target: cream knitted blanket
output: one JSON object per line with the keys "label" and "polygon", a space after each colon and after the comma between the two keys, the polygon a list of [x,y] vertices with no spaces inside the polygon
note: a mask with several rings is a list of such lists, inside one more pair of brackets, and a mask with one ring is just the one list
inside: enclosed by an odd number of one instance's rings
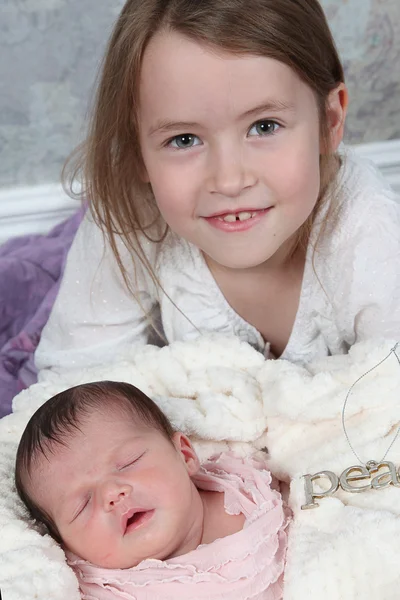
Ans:
{"label": "cream knitted blanket", "polygon": [[[290,531],[284,600],[355,600],[394,600],[400,597],[400,570],[397,565],[400,554],[400,488],[391,485],[383,489],[368,489],[361,493],[349,493],[339,488],[331,497],[312,498],[320,483],[330,485],[334,479],[309,480],[309,494],[306,498],[304,476],[327,470],[339,477],[347,467],[359,464],[350,449],[341,425],[341,413],[347,392],[355,381],[387,355],[394,344],[386,342],[364,343],[354,346],[347,356],[329,357],[304,369],[283,361],[267,361],[248,345],[235,339],[214,336],[190,342],[177,342],[162,349],[150,346],[126,350],[113,364],[52,376],[19,394],[14,401],[14,413],[0,421],[0,588],[4,600],[80,600],[75,576],[65,563],[64,553],[50,537],[44,536],[29,522],[13,488],[13,467],[18,441],[29,418],[39,405],[55,393],[79,383],[104,379],[123,380],[134,384],[155,399],[176,426],[191,436],[202,459],[224,449],[231,449],[242,455],[267,447],[271,471],[290,485],[289,502],[295,515]],[[362,460],[381,459],[394,437],[400,422],[400,366],[392,354],[381,366],[362,379],[353,389],[346,408],[346,421],[349,438]],[[349,485],[371,486],[372,479],[389,470],[384,469],[355,483],[350,474],[341,479]],[[387,460],[400,467],[400,437],[390,450]],[[300,508],[306,503],[319,502],[319,507],[307,511]],[[383,486],[388,478],[380,477],[379,481]]]}

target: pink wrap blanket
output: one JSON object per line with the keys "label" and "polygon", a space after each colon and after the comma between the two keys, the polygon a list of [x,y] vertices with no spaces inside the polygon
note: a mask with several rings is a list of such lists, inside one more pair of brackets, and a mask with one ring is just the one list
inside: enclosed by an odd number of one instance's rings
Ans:
{"label": "pink wrap blanket", "polygon": [[249,600],[281,600],[283,595],[282,584],[287,538],[286,532],[287,518],[280,493],[271,488],[271,476],[263,464],[252,460],[236,458],[231,454],[224,454],[204,464],[198,474],[193,479],[199,489],[224,492],[225,511],[230,514],[243,513],[246,519],[244,527],[241,531],[198,548],[184,555],[162,561],[148,558],[132,569],[103,569],[90,564],[73,555],[68,555],[69,563],[78,576],[83,600],[206,600]]}

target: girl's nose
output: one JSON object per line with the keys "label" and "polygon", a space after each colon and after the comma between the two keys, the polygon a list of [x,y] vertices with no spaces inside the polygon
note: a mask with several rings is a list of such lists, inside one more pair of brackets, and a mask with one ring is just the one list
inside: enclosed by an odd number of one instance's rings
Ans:
{"label": "girl's nose", "polygon": [[113,510],[117,506],[125,501],[131,496],[132,492],[132,487],[128,484],[120,484],[114,481],[109,481],[103,484],[102,491],[102,498],[104,510],[109,511]]}
{"label": "girl's nose", "polygon": [[226,147],[217,149],[210,158],[210,175],[209,190],[222,196],[234,198],[239,196],[244,190],[253,186],[256,182],[256,178],[251,168],[246,162],[243,149],[241,147],[235,148],[231,144]]}

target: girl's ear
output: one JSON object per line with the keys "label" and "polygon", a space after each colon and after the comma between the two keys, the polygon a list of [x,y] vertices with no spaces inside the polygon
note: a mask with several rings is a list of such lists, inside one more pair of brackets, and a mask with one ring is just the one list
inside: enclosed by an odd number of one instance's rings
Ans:
{"label": "girl's ear", "polygon": [[334,153],[338,148],[343,138],[345,121],[347,113],[348,103],[348,92],[344,83],[341,83],[333,90],[329,94],[327,102],[326,115],[330,141],[330,148],[327,150]]}
{"label": "girl's ear", "polygon": [[179,432],[175,432],[172,438],[173,443],[175,446],[177,451],[181,456],[184,462],[189,475],[191,476],[195,474],[199,470],[200,466],[200,462],[194,449],[189,439],[183,433]]}

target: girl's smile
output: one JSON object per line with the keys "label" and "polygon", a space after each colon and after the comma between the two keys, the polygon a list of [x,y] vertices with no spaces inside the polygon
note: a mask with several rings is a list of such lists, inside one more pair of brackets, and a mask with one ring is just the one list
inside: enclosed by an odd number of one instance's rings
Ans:
{"label": "girl's smile", "polygon": [[249,230],[259,223],[269,212],[273,207],[262,209],[240,209],[235,212],[222,212],[204,218],[210,225],[220,230],[228,233],[231,232],[240,232]]}

